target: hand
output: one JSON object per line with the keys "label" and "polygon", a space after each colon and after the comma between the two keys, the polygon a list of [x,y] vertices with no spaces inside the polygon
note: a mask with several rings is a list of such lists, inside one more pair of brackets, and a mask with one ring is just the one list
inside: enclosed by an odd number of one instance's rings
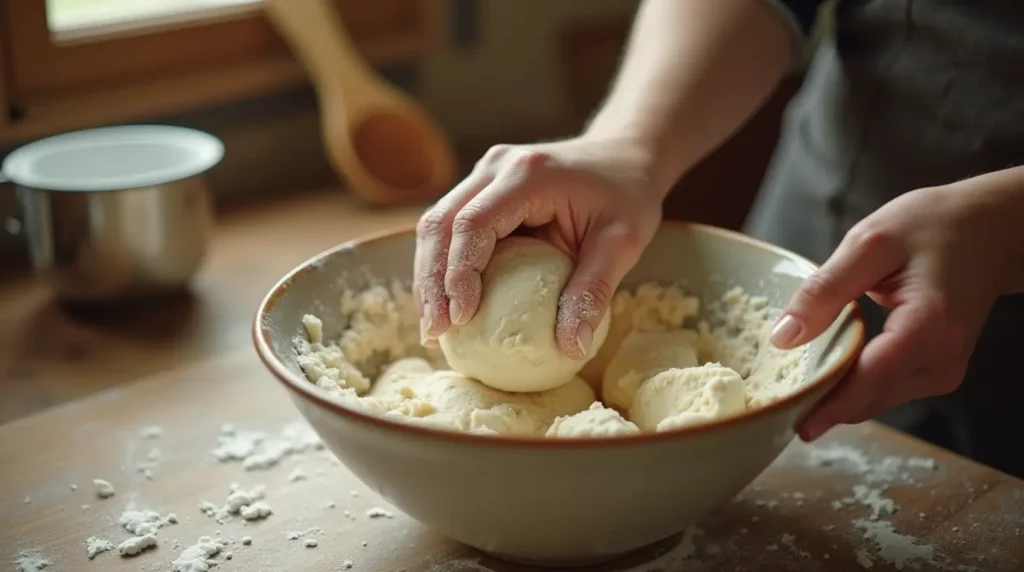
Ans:
{"label": "hand", "polygon": [[618,140],[582,137],[558,142],[516,146],[500,145],[490,149],[467,177],[422,216],[418,224],[413,289],[420,311],[422,340],[430,346],[453,324],[469,322],[479,307],[481,296],[481,277],[497,241],[523,225],[537,229],[543,236],[568,252],[576,261],[576,269],[562,293],[555,335],[560,349],[569,357],[581,359],[592,343],[592,335],[622,278],[633,266],[659,226],[664,192],[652,188],[645,173],[649,160],[641,146]]}
{"label": "hand", "polygon": [[1019,287],[1019,278],[1008,275],[1008,269],[1020,267],[1019,239],[1013,228],[1019,227],[1024,180],[1020,172],[1002,171],[947,186],[917,190],[896,198],[852,228],[826,263],[802,284],[772,332],[772,341],[777,347],[793,348],[812,340],[829,326],[845,306],[865,293],[890,311],[881,334],[869,342],[847,376],[832,390],[801,424],[800,435],[806,441],[813,440],[838,423],[855,423],[876,417],[895,406],[914,399],[953,392],[962,381],[972,351],[995,298]]}

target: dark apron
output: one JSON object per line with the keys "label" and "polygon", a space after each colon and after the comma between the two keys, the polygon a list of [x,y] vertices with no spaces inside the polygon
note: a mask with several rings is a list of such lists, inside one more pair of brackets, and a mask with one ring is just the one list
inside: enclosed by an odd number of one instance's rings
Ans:
{"label": "dark apron", "polygon": [[[780,143],[745,229],[748,233],[824,262],[852,225],[903,192],[948,183],[982,173],[1024,164],[1024,0],[839,0],[835,33],[818,51],[802,89],[787,109]],[[1024,295],[1002,297],[994,308],[974,352],[964,383],[954,394],[913,402],[882,417],[884,422],[1019,477],[1024,477],[1024,348]],[[864,307],[871,336],[880,331],[885,311],[865,298]]]}

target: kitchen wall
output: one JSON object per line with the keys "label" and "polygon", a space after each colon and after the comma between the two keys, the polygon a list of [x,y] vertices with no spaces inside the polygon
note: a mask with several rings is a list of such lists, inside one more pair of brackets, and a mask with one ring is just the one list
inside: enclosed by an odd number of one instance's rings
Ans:
{"label": "kitchen wall", "polygon": [[[490,144],[562,136],[575,132],[602,97],[616,66],[630,22],[639,0],[442,0],[445,7],[444,30],[436,50],[420,62],[383,71],[392,81],[413,91],[438,118],[461,150],[465,165],[469,164]],[[224,140],[228,151],[224,161],[211,175],[212,185],[222,209],[265,195],[294,192],[337,183],[337,177],[329,168],[321,147],[315,95],[308,88],[302,89],[174,117],[155,117],[149,121],[186,125],[213,132]],[[778,117],[791,92],[799,85],[799,78],[788,83],[763,113],[730,144],[684,181],[682,186],[702,188],[713,185],[736,194],[738,205],[727,213],[709,203],[678,214],[728,226],[737,226],[754,191],[777,135]],[[23,258],[23,247],[0,229],[0,274],[4,274],[4,261]],[[15,208],[12,191],[0,186],[0,219]],[[466,2],[476,3],[476,17],[459,19],[454,11]],[[748,168],[739,171],[733,167],[737,161],[749,161]]]}
{"label": "kitchen wall", "polygon": [[[385,70],[392,80],[414,91],[441,122],[469,160],[489,143],[564,134],[579,126],[567,93],[565,64],[561,51],[561,31],[578,23],[614,21],[628,22],[639,0],[589,0],[581,1],[521,0],[477,0],[477,17],[469,22],[470,41],[464,44],[455,41],[454,17],[443,18],[445,29],[435,52],[418,64]],[[233,205],[256,196],[321,186],[337,180],[329,168],[321,148],[315,96],[308,88],[174,117],[150,118],[155,121],[186,125],[214,132],[226,142],[227,157],[210,178],[221,205]],[[0,260],[21,257],[20,243],[0,230]],[[0,187],[0,216],[14,211],[13,191]],[[450,15],[462,0],[445,0],[446,14]]]}

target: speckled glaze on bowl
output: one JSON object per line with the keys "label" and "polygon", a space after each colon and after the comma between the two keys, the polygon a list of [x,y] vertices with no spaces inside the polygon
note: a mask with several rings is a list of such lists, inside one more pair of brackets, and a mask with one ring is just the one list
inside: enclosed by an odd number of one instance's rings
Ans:
{"label": "speckled glaze on bowl", "polygon": [[[410,280],[415,238],[411,229],[344,244],[313,257],[285,276],[263,300],[253,323],[255,349],[271,372],[287,387],[293,401],[332,452],[369,487],[411,517],[445,535],[505,560],[560,566],[583,565],[612,559],[672,536],[727,502],[770,464],[794,437],[795,423],[843,376],[864,344],[864,327],[855,303],[847,307],[831,328],[810,345],[809,379],[803,389],[767,407],[715,423],[668,432],[610,439],[574,439],[510,438],[452,433],[387,421],[338,405],[305,379],[297,363],[291,340],[304,333],[301,316],[313,312],[325,320],[325,336],[335,337],[344,325],[333,321],[343,289],[363,289],[371,278]],[[716,300],[730,287],[739,286],[749,293],[766,296],[772,306],[782,307],[815,265],[787,251],[726,230],[694,224],[665,223],[623,285],[627,288],[648,281],[685,284],[687,291],[707,301]]]}

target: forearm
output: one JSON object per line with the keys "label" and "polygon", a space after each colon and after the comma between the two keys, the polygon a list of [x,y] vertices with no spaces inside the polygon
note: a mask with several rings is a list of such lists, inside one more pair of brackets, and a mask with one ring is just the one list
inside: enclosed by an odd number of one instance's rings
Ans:
{"label": "forearm", "polygon": [[1024,239],[1021,234],[1024,227],[1024,166],[989,173],[954,183],[953,186],[962,187],[959,191],[971,197],[971,216],[978,217],[978,228],[989,231],[987,249],[991,249],[992,253],[979,253],[977,255],[996,254],[1000,275],[995,277],[1001,294],[1024,293]]}
{"label": "forearm", "polygon": [[745,122],[769,96],[793,61],[795,47],[789,25],[763,0],[645,0],[638,11],[624,62],[609,97],[586,130],[585,135],[619,138],[638,144],[646,153],[652,187],[665,194],[679,176],[725,140]]}

